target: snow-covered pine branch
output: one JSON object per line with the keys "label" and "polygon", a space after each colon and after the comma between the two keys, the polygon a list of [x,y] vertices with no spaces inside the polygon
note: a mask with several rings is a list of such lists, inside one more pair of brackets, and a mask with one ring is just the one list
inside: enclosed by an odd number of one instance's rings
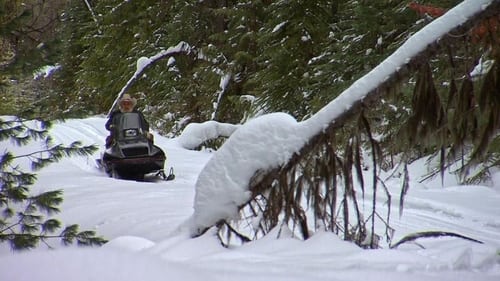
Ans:
{"label": "snow-covered pine branch", "polygon": [[310,118],[302,122],[296,122],[294,118],[284,113],[275,113],[262,116],[252,120],[240,127],[214,155],[201,172],[196,184],[196,193],[194,205],[194,212],[187,224],[192,236],[200,235],[219,222],[238,218],[239,209],[249,201],[262,182],[269,182],[281,170],[296,163],[302,155],[307,155],[325,134],[332,134],[365,106],[377,101],[393,83],[406,77],[423,65],[436,50],[454,40],[462,40],[447,34],[454,33],[462,34],[483,18],[499,10],[500,0],[466,0],[410,37],[402,46],[375,68],[357,81],[321,110]]}

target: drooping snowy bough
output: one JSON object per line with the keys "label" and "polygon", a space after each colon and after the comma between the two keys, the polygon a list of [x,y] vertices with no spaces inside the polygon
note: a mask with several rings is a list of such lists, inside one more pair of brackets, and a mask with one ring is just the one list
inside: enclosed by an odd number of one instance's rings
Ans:
{"label": "drooping snowy bough", "polygon": [[137,60],[136,65],[136,70],[126,83],[122,88],[115,99],[108,113],[109,116],[118,104],[119,99],[123,96],[138,79],[144,74],[145,70],[152,66],[156,62],[163,59],[172,57],[179,54],[185,54],[196,53],[193,49],[188,43],[184,42],[179,42],[176,46],[170,47],[165,50],[161,51],[155,55],[150,57],[142,57]]}
{"label": "drooping snowy bough", "polygon": [[[444,107],[433,87],[430,62],[437,54],[472,48],[481,49],[483,53],[488,49],[495,62],[482,83],[492,89],[500,89],[498,59],[500,52],[497,26],[489,26],[489,37],[471,45],[469,30],[486,20],[500,16],[500,0],[466,0],[429,24],[410,38],[395,52],[312,117],[302,122],[296,122],[292,117],[282,113],[276,113],[259,117],[238,128],[207,164],[198,178],[193,214],[188,223],[192,236],[200,235],[215,224],[230,234],[235,234],[244,240],[255,238],[266,233],[276,226],[289,226],[306,240],[314,229],[323,229],[343,234],[344,239],[368,247],[377,247],[379,235],[375,233],[376,220],[386,225],[386,236],[390,241],[389,213],[385,219],[377,211],[375,201],[379,187],[385,187],[378,177],[379,166],[384,157],[372,132],[369,118],[366,113],[382,96],[392,92],[395,87],[415,74],[417,81],[414,93],[413,114],[408,121],[407,130],[410,145],[415,144],[413,139],[423,137],[422,132],[435,133],[445,126],[449,131],[446,135],[457,135],[447,121],[452,117],[445,115],[452,110]],[[369,214],[364,214],[358,203],[359,197],[353,183],[354,174],[358,178],[362,193],[369,187],[374,197]],[[487,108],[493,123],[485,125],[484,142],[491,141],[492,131],[497,130],[500,123],[500,103],[493,103]],[[366,184],[363,178],[362,143],[366,143],[371,153],[371,184]],[[442,151],[450,143],[451,151],[471,140],[466,135],[449,142],[440,144]],[[451,80],[462,77],[462,89],[467,89],[470,80],[463,67],[456,67],[456,75]],[[456,122],[467,122],[468,116],[458,117],[455,113]],[[389,208],[391,196],[386,192]],[[408,186],[403,184],[403,195]],[[244,218],[241,217],[241,210],[245,210]],[[478,60],[471,55],[470,61]]]}

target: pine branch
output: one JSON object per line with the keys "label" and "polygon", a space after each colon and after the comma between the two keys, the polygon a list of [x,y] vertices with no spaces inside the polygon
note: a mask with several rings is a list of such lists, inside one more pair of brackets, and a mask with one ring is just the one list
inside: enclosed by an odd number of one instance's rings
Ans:
{"label": "pine branch", "polygon": [[52,239],[61,239],[64,245],[68,245],[72,244],[76,241],[79,246],[100,246],[108,242],[107,240],[101,237],[96,237],[94,231],[81,231],[83,232],[62,233],[58,235],[52,235],[24,233],[6,234],[0,233],[0,241],[9,241],[10,244],[13,250],[19,250],[32,249],[36,247],[39,242],[42,242],[48,245],[47,240]]}
{"label": "pine branch", "polygon": [[77,155],[86,156],[93,154],[98,148],[94,145],[83,146],[77,141],[68,146],[58,145],[51,146],[52,140],[45,127],[46,122],[40,121],[39,129],[34,130],[30,127],[25,125],[21,119],[11,122],[0,121],[0,135],[6,139],[15,139],[19,145],[41,137],[47,148],[37,151],[15,156],[8,151],[0,156],[0,207],[2,211],[0,222],[0,242],[8,241],[14,250],[34,248],[41,242],[49,246],[46,239],[58,238],[62,240],[64,244],[70,244],[76,241],[80,245],[102,245],[107,240],[96,236],[94,231],[78,231],[78,225],[73,225],[64,229],[59,235],[52,234],[62,225],[59,221],[51,218],[45,220],[45,216],[60,212],[59,206],[63,200],[61,189],[41,193],[37,195],[30,195],[30,186],[36,182],[36,174],[23,172],[19,166],[14,166],[13,161],[23,158],[29,159],[35,169],[41,168],[47,164],[56,162],[63,158]]}
{"label": "pine branch", "polygon": [[[81,142],[76,141],[68,146],[64,146],[60,144],[47,149],[37,151],[21,155],[14,156],[10,155],[5,156],[10,161],[14,159],[21,158],[29,158],[32,162],[32,167],[34,170],[38,170],[44,167],[48,164],[57,162],[65,157],[78,156],[90,156],[98,150],[98,146],[94,145],[85,146],[81,146]],[[4,161],[0,161],[1,164]]]}
{"label": "pine branch", "polygon": [[36,196],[31,197],[30,199],[33,205],[43,212],[49,214],[57,213],[61,210],[54,206],[57,206],[61,204],[63,200],[62,194],[62,190],[55,190],[53,191],[45,192],[40,194]]}
{"label": "pine branch", "polygon": [[393,245],[390,246],[391,250],[392,249],[396,248],[402,244],[413,241],[420,238],[428,238],[449,237],[455,237],[482,244],[484,243],[480,241],[463,235],[451,232],[441,231],[427,231],[425,232],[419,232],[407,235]]}
{"label": "pine branch", "polygon": [[101,28],[98,21],[95,13],[90,4],[88,0],[82,0],[84,1],[87,8],[91,14],[92,18],[96,24],[98,29],[98,33],[101,34],[102,34]]}
{"label": "pine branch", "polygon": [[[243,234],[239,232],[233,227],[232,228],[231,224],[225,221],[224,220],[223,224],[226,228],[227,226],[228,232],[235,234],[243,243],[244,243],[252,241],[252,240]],[[224,246],[228,246],[223,244],[225,243],[222,243],[222,240],[220,236],[219,239]],[[220,225],[219,228],[221,227]]]}

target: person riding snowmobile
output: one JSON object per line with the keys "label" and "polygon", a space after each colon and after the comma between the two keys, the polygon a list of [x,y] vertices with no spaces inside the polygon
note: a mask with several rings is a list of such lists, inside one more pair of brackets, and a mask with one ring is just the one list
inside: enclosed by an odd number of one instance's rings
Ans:
{"label": "person riding snowmobile", "polygon": [[109,131],[110,131],[110,135],[106,139],[106,145],[105,143],[106,148],[110,148],[113,145],[114,141],[115,130],[117,122],[120,118],[123,113],[128,113],[133,112],[139,114],[141,121],[141,127],[143,132],[145,132],[147,138],[151,141],[153,141],[153,135],[149,131],[149,124],[142,113],[136,110],[135,107],[137,103],[136,99],[128,94],[124,94],[122,98],[119,101],[118,106],[119,104],[119,109],[112,112],[109,117],[104,127]]}

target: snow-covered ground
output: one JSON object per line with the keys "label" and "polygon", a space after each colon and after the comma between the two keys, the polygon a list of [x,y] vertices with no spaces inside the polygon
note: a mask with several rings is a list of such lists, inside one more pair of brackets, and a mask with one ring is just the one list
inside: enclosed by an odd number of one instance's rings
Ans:
{"label": "snow-covered ground", "polygon": [[[116,280],[124,281],[175,280],[360,280],[500,280],[500,174],[495,174],[493,186],[457,186],[453,177],[448,175],[442,187],[440,178],[419,184],[418,180],[427,168],[423,160],[410,167],[412,182],[405,204],[403,216],[399,218],[397,209],[401,181],[396,178],[386,181],[393,198],[392,225],[395,229],[395,240],[415,231],[442,230],[455,232],[485,242],[480,244],[457,238],[419,239],[417,244],[407,243],[396,249],[363,250],[329,233],[319,232],[306,241],[283,237],[278,239],[273,233],[257,241],[229,249],[222,247],[212,231],[193,240],[178,227],[192,216],[196,182],[201,171],[214,153],[186,150],[174,139],[166,139],[155,133],[156,143],[168,153],[166,168],[174,167],[177,179],[168,182],[152,180],[141,182],[111,179],[96,168],[94,161],[98,156],[69,158],[41,170],[35,187],[36,191],[64,189],[62,212],[55,217],[67,223],[79,223],[82,229],[92,229],[111,241],[100,248],[56,247],[55,251],[43,247],[27,252],[13,252],[4,244],[0,246],[0,280],[18,281],[81,280],[103,281]],[[80,139],[85,144],[97,144],[103,147],[106,134],[103,116],[84,119],[70,120],[55,125],[51,130],[56,142],[68,143]],[[3,142],[0,146],[1,151],[8,145],[10,150],[23,151],[34,149],[34,144],[20,148],[11,148],[9,143]],[[381,198],[379,206],[383,206],[386,198]]]}

